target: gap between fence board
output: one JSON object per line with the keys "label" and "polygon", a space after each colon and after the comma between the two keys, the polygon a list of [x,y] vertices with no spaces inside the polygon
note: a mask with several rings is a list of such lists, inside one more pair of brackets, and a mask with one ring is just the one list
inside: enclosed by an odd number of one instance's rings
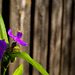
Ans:
{"label": "gap between fence board", "polygon": [[[71,55],[71,65],[70,69],[71,67],[70,71],[70,75],[74,75],[75,73],[75,6],[74,4],[73,11],[74,9],[73,14],[73,22],[72,20],[73,24],[72,27],[73,25],[72,30],[72,42]],[[74,2],[75,4],[75,1]]]}

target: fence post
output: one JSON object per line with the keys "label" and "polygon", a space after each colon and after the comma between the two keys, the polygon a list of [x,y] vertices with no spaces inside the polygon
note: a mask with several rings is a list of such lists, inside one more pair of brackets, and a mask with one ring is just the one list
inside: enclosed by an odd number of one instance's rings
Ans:
{"label": "fence post", "polygon": [[[13,35],[17,36],[16,35],[18,30],[19,30],[23,31],[23,35],[22,40],[28,43],[28,46],[26,47],[24,47],[19,44],[18,44],[21,49],[22,52],[25,52],[30,53],[30,19],[31,13],[30,15],[31,8],[30,10],[31,2],[30,4],[26,6],[25,3],[26,5],[26,0],[10,0],[10,27],[12,31]],[[19,58],[17,58],[17,59],[14,63],[10,64],[9,69],[9,75],[12,75],[16,68],[17,68],[22,62],[24,66],[23,75],[27,74],[25,75],[29,75],[29,63]],[[12,40],[14,39],[10,38],[10,44],[14,41]]]}
{"label": "fence post", "polygon": [[61,34],[62,20],[62,0],[52,0],[52,7],[51,20],[51,34],[50,38],[51,36],[50,43],[50,55],[49,60],[50,58],[49,63],[49,71],[50,75],[59,75],[60,73],[60,60],[61,46]]}

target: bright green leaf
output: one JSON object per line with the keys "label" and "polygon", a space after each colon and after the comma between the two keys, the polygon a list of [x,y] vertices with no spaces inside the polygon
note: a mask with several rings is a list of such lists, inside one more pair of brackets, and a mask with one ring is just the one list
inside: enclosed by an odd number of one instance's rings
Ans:
{"label": "bright green leaf", "polygon": [[[38,71],[44,75],[49,75],[46,71],[39,63],[34,60],[25,52],[20,52],[22,53],[18,53],[10,54],[11,57],[18,57],[22,58],[27,61],[35,67]],[[36,75],[36,74],[35,73],[35,75]]]}
{"label": "bright green leaf", "polygon": [[23,71],[23,64],[21,64],[15,71],[13,74],[14,75],[22,75]]}
{"label": "bright green leaf", "polygon": [[9,44],[6,31],[5,25],[2,17],[0,13],[0,39],[5,39],[6,43]]}

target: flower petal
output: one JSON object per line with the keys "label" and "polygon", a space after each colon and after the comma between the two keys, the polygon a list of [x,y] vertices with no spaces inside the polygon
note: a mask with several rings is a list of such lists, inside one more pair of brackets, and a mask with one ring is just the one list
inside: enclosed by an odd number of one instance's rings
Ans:
{"label": "flower petal", "polygon": [[6,50],[7,49],[7,45],[4,39],[2,40],[0,40],[0,49]]}
{"label": "flower petal", "polygon": [[8,35],[13,38],[14,38],[16,37],[12,35],[12,32],[10,28],[8,31]]}
{"label": "flower petal", "polygon": [[22,37],[22,31],[18,31],[17,36],[13,36],[10,28],[8,31],[8,35],[11,37],[17,42],[24,46],[27,46],[27,43],[23,42],[20,38]]}
{"label": "flower petal", "polygon": [[23,34],[19,32],[17,32],[17,36],[15,37],[20,38],[21,38]]}
{"label": "flower petal", "polygon": [[24,42],[18,38],[14,39],[14,40],[24,46],[27,46],[27,43]]}
{"label": "flower petal", "polygon": [[4,50],[0,50],[0,62],[2,58],[4,53]]}
{"label": "flower petal", "polygon": [[2,40],[0,40],[0,61],[2,59],[4,52],[7,48],[7,45],[4,39]]}

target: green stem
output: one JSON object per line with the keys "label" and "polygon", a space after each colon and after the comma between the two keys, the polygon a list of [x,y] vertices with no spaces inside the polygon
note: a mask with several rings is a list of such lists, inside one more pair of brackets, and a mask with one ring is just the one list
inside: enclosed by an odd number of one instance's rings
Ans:
{"label": "green stem", "polygon": [[5,75],[8,67],[9,66],[9,62],[10,62],[9,58],[6,54],[5,52],[1,61],[1,75]]}
{"label": "green stem", "polygon": [[3,65],[3,62],[1,65],[1,75],[6,75],[6,72],[9,65],[9,61],[7,65],[7,61],[6,63],[4,62],[6,65]]}
{"label": "green stem", "polygon": [[8,69],[1,68],[1,75],[5,75],[5,74],[7,70]]}
{"label": "green stem", "polygon": [[3,75],[5,75],[6,71],[6,68],[3,73]]}

